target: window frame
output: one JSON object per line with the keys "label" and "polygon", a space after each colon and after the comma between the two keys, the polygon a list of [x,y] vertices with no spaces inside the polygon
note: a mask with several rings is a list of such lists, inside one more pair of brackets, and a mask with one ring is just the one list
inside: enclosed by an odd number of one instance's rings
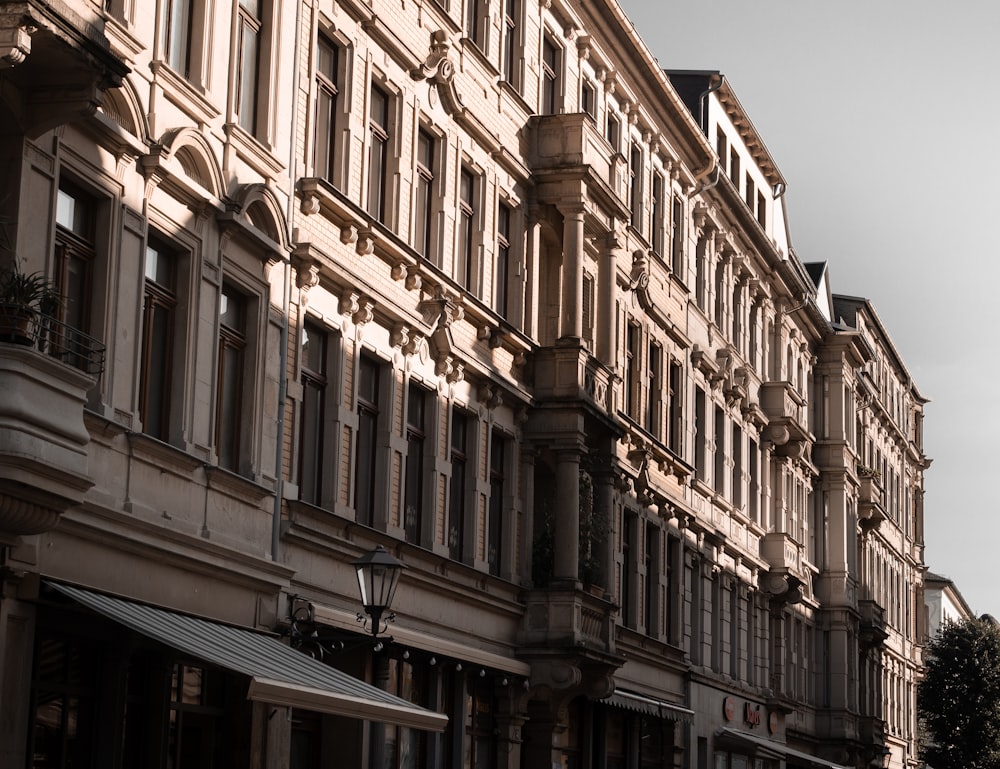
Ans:
{"label": "window frame", "polygon": [[545,29],[542,36],[542,42],[539,63],[539,115],[554,115],[562,113],[563,64],[565,51],[549,30]]}
{"label": "window frame", "polygon": [[[373,78],[368,92],[369,100],[367,113],[367,161],[365,201],[366,212],[382,224],[391,228],[393,212],[392,205],[392,164],[395,160],[396,142],[396,94],[388,88],[386,83]],[[376,98],[384,103],[384,114],[378,119],[374,113]]]}
{"label": "window frame", "polygon": [[[440,249],[436,248],[438,231],[437,222],[439,209],[441,172],[443,163],[443,154],[440,150],[442,142],[439,136],[424,125],[418,125],[415,142],[413,177],[414,181],[412,218],[413,226],[413,245],[418,254],[432,264],[438,265],[440,261]],[[424,142],[430,151],[424,158],[421,146]]]}
{"label": "window frame", "polygon": [[[314,50],[314,75],[313,146],[312,157],[313,173],[339,187],[341,176],[339,169],[342,164],[339,129],[342,122],[341,105],[344,97],[342,85],[345,79],[343,69],[347,64],[343,46],[330,35],[320,29],[317,35]],[[328,67],[322,66],[325,60],[330,62]],[[324,51],[329,53],[324,57]]]}
{"label": "window frame", "polygon": [[[234,22],[235,34],[233,49],[233,112],[236,124],[251,136],[258,137],[266,110],[262,109],[261,96],[267,93],[262,94],[261,83],[264,70],[263,63],[264,33],[265,25],[263,0],[237,0],[235,4],[236,9]],[[247,66],[248,53],[253,59],[252,67]],[[256,8],[249,7],[248,3],[256,3]],[[247,47],[252,41],[252,49]]]}
{"label": "window frame", "polygon": [[[145,247],[143,302],[139,370],[139,416],[144,433],[164,442],[173,442],[178,438],[174,426],[179,406],[175,401],[174,392],[181,382],[174,382],[174,372],[185,368],[177,362],[184,352],[178,349],[177,337],[182,337],[177,327],[182,317],[181,280],[185,256],[182,250],[157,232],[148,234]],[[170,259],[170,285],[165,284],[157,277],[150,276],[150,251]],[[163,312],[162,338],[160,343],[159,364],[154,372],[154,351],[156,347],[152,336],[156,331],[153,318]],[[150,391],[155,383],[162,383],[163,390],[159,399],[158,416],[155,421],[150,414]]]}

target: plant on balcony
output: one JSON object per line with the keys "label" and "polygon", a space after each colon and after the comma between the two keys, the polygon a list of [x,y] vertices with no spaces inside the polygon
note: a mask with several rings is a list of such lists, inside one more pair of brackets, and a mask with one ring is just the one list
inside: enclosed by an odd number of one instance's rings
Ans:
{"label": "plant on balcony", "polygon": [[0,272],[0,340],[11,341],[22,344],[30,344],[32,339],[32,330],[39,317],[53,317],[60,304],[60,295],[56,286],[40,272],[24,273],[20,269],[15,259],[11,264]]}
{"label": "plant on balcony", "polygon": [[860,478],[871,478],[877,481],[880,479],[880,475],[878,471],[873,468],[863,464],[859,464],[857,467],[857,473]]}

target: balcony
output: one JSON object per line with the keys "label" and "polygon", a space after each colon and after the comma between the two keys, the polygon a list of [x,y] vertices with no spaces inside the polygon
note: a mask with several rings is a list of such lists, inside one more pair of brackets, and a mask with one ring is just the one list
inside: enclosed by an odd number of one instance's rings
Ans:
{"label": "balcony", "polygon": [[760,405],[768,419],[767,436],[775,445],[776,453],[782,456],[799,457],[808,455],[814,438],[808,428],[807,403],[789,381],[763,382],[760,387]]}
{"label": "balcony", "polygon": [[531,664],[533,683],[597,698],[607,697],[614,689],[613,674],[626,661],[615,652],[615,621],[618,606],[588,592],[570,587],[531,590],[527,593],[519,637],[518,656]]}
{"label": "balcony", "polygon": [[[529,161],[532,171],[539,174],[536,183],[544,185],[548,180],[557,181],[566,178],[583,179],[587,182],[589,196],[605,207],[618,209],[617,214],[624,216],[628,213],[626,208],[628,171],[625,157],[613,150],[597,127],[593,119],[586,113],[536,116],[529,121]],[[544,200],[547,196],[543,189],[541,195]]]}
{"label": "balcony", "polygon": [[5,67],[5,88],[1,98],[13,113],[19,125],[29,137],[37,137],[50,128],[89,116],[101,102],[105,90],[120,85],[129,68],[111,50],[104,32],[104,20],[94,4],[75,3],[71,9],[68,4],[33,0],[0,0],[0,67]]}
{"label": "balcony", "polygon": [[858,610],[860,615],[859,632],[859,640],[863,648],[874,648],[882,645],[889,635],[886,630],[885,611],[876,601],[868,599],[858,600]]}
{"label": "balcony", "polygon": [[582,401],[591,405],[603,414],[612,415],[615,411],[615,404],[612,371],[591,355],[586,348],[575,346],[558,346],[538,350],[534,357],[534,391],[538,398],[567,401]]}
{"label": "balcony", "polygon": [[76,337],[61,325],[37,323],[27,328],[24,334],[0,338],[0,466],[0,543],[13,544],[19,537],[44,532],[55,526],[62,512],[82,501],[84,494],[94,483],[88,470],[88,435],[83,416],[88,392],[96,382],[95,375],[103,365],[103,347],[92,345],[93,340]]}
{"label": "balcony", "polygon": [[877,474],[866,468],[859,468],[858,516],[859,520],[859,525],[863,533],[867,533],[878,528],[887,515],[882,499],[883,491]]}
{"label": "balcony", "polygon": [[789,535],[782,532],[772,532],[767,534],[762,538],[760,548],[761,555],[768,563],[772,571],[778,573],[790,573],[799,577],[804,576],[803,557],[804,548]]}

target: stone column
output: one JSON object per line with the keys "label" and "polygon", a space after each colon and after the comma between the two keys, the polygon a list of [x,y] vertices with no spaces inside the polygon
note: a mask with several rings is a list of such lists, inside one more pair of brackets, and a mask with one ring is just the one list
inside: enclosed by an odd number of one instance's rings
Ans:
{"label": "stone column", "polygon": [[624,246],[624,239],[618,232],[614,232],[607,238],[607,252],[600,264],[599,282],[600,286],[597,317],[596,342],[596,356],[606,365],[614,369],[616,360],[615,337],[615,305],[618,262]]}
{"label": "stone column", "polygon": [[539,326],[538,315],[540,310],[539,291],[539,278],[541,269],[540,260],[540,226],[536,205],[528,204],[525,214],[527,227],[526,232],[525,255],[526,281],[522,298],[523,314],[523,329],[525,334],[535,339],[538,335]]}
{"label": "stone column", "polygon": [[577,446],[556,449],[557,468],[556,473],[556,492],[554,518],[554,580],[573,582],[578,581],[579,569],[579,513],[580,503],[579,484],[580,450]]}
{"label": "stone column", "polygon": [[559,207],[564,217],[563,238],[563,280],[561,304],[560,338],[581,339],[583,334],[582,323],[582,303],[584,252],[584,208],[582,203],[566,204]]}

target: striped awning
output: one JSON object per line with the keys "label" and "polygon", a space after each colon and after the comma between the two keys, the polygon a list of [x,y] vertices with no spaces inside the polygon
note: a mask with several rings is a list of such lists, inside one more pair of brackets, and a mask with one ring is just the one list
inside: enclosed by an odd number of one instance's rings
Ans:
{"label": "striped awning", "polygon": [[603,701],[607,704],[642,714],[685,723],[691,723],[695,711],[684,707],[647,695],[620,689],[616,689],[610,697]]}
{"label": "striped awning", "polygon": [[444,731],[448,722],[447,716],[415,705],[297,651],[271,635],[190,616],[54,582],[45,583],[82,605],[141,634],[198,659],[249,677],[248,699],[358,719],[381,722],[430,731]]}

